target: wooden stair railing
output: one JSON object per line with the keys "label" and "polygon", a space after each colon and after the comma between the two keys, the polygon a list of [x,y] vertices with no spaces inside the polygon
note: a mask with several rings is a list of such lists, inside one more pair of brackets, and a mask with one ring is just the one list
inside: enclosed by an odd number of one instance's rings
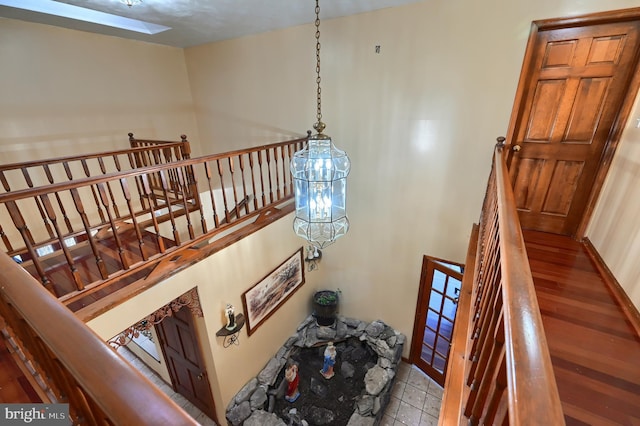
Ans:
{"label": "wooden stair railing", "polygon": [[153,384],[130,365],[70,311],[50,294],[31,276],[4,253],[0,253],[0,310],[1,324],[40,374],[54,400],[44,402],[68,403],[73,425],[198,425],[193,419]]}
{"label": "wooden stair railing", "polygon": [[[0,194],[0,232],[5,250],[41,281],[43,285],[67,305],[106,288],[118,280],[130,277],[170,256],[174,258],[179,251],[207,244],[209,240],[238,225],[274,212],[278,214],[288,213],[293,195],[293,185],[289,169],[289,162],[294,153],[302,148],[307,138],[293,140],[241,150],[80,179]],[[93,269],[93,280],[77,266],[78,253],[82,253],[82,261]],[[107,243],[118,253],[116,261],[109,265],[104,256]],[[57,269],[57,279],[48,272],[53,263]],[[37,213],[34,204],[42,204],[44,216]],[[59,278],[60,270],[65,273],[64,281]]]}
{"label": "wooden stair railing", "polygon": [[[151,141],[145,140],[143,144],[131,144],[131,148],[77,155],[59,157],[0,165],[0,180],[1,188],[6,192],[48,185],[59,182],[123,171],[148,166],[168,163],[190,158],[190,146],[184,134],[181,141]],[[130,140],[133,134],[129,132]]]}
{"label": "wooden stair railing", "polygon": [[462,287],[447,376],[439,425],[452,425],[506,424],[513,425],[561,425],[565,423],[527,256],[504,155],[504,139],[500,137],[493,159],[493,165],[481,214],[476,248],[470,251],[476,254],[472,276],[466,273]]}

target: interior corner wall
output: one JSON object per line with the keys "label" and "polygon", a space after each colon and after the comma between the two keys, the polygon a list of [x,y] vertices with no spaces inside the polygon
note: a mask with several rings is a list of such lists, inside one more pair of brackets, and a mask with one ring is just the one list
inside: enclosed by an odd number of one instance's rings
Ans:
{"label": "interior corner wall", "polygon": [[246,326],[239,333],[239,344],[223,348],[223,339],[215,334],[226,324],[224,312],[227,303],[234,305],[237,313],[243,312],[242,294],[263,279],[303,246],[303,241],[292,232],[293,215],[289,215],[160,283],[89,322],[89,326],[105,341],[196,286],[204,316],[196,321],[202,350],[214,397],[218,420],[224,422],[226,406],[241,387],[259,372],[287,339],[295,332],[297,327],[311,312],[311,297],[314,292],[324,287],[319,274],[305,271],[305,283],[279,308],[248,337]]}
{"label": "interior corner wall", "polygon": [[193,143],[194,157],[199,151],[197,129],[184,58],[183,49],[95,34],[9,19],[0,18],[0,137],[0,157],[3,164],[75,154],[129,148],[128,132],[142,139],[180,140],[180,134],[186,134]]}
{"label": "interior corner wall", "polygon": [[[637,6],[637,0],[583,1],[566,0],[457,2],[446,0],[431,0],[322,22],[320,27],[321,35],[322,118],[336,145],[350,155],[352,167],[348,182],[348,210],[351,226],[348,234],[323,251],[322,267],[318,272],[327,287],[342,289],[342,313],[365,320],[381,319],[411,338],[418,291],[423,254],[463,263],[473,222],[478,222],[496,138],[506,133],[531,24],[535,20],[559,17]],[[185,49],[185,56],[195,107],[204,153],[263,143],[276,138],[303,134],[316,121],[315,28],[311,24]],[[408,341],[403,355],[408,356],[410,345]]]}
{"label": "interior corner wall", "polygon": [[640,184],[640,129],[638,125],[640,117],[640,93],[624,130],[587,232],[588,237],[636,308],[640,310],[640,247]]}

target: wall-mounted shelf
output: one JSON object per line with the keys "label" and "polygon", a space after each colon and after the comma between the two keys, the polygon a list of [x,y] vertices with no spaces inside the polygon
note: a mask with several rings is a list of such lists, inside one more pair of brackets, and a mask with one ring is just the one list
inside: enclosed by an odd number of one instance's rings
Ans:
{"label": "wall-mounted shelf", "polygon": [[229,329],[223,326],[219,331],[216,332],[216,336],[224,338],[223,343],[223,347],[227,348],[233,344],[239,345],[238,334],[243,327],[245,323],[245,319],[244,315],[240,313],[235,318],[236,325],[233,329]]}

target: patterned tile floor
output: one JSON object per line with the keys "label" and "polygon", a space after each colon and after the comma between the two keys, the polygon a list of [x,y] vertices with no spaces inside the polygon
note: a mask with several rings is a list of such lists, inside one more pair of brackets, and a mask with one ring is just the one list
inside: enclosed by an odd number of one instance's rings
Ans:
{"label": "patterned tile floor", "polygon": [[443,391],[442,387],[432,380],[416,367],[403,362],[399,365],[396,381],[392,393],[392,397],[387,407],[380,426],[437,426]]}
{"label": "patterned tile floor", "polygon": [[[437,426],[443,391],[441,387],[416,367],[403,362],[399,366],[395,385],[392,391],[392,397],[385,411],[380,426]],[[131,363],[196,420],[203,426],[216,426],[215,422],[209,418],[181,395],[177,393],[152,370],[124,346],[117,351]]]}
{"label": "patterned tile floor", "polygon": [[148,378],[160,389],[187,412],[192,417],[199,423],[204,426],[217,426],[215,422],[207,416],[180,394],[175,392],[169,384],[168,384],[161,378],[150,368],[134,354],[125,347],[120,347],[117,352],[126,359],[144,375]]}

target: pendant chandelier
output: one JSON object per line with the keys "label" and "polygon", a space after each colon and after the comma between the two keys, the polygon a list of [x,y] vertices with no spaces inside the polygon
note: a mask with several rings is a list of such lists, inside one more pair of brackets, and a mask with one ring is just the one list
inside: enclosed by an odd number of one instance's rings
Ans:
{"label": "pendant chandelier", "polygon": [[350,161],[345,152],[335,147],[330,137],[323,133],[326,126],[322,121],[321,105],[320,50],[320,35],[319,2],[316,0],[315,14],[316,44],[317,121],[313,127],[318,133],[309,137],[307,145],[301,150],[295,153],[291,161],[290,168],[294,180],[296,216],[293,225],[296,234],[305,239],[318,248],[323,248],[331,244],[338,238],[346,234],[349,228],[349,222],[346,211],[346,179],[350,170]]}

